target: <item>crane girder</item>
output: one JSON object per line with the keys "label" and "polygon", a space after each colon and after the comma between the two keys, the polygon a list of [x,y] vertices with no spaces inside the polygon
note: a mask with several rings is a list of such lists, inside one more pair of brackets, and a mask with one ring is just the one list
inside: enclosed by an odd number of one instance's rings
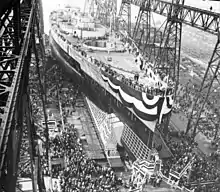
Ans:
{"label": "crane girder", "polygon": [[[218,35],[218,31],[220,19],[220,14],[218,13],[212,12],[205,10],[181,4],[180,5],[176,4],[173,4],[172,2],[160,0],[151,0],[151,11],[163,16],[167,17],[169,13],[170,8],[173,7],[177,7],[173,9],[180,9],[180,10],[176,19],[184,24],[197,28],[215,35]],[[148,1],[144,0],[122,0],[124,1],[143,8],[143,1],[146,2]],[[148,6],[147,3],[144,6]]]}

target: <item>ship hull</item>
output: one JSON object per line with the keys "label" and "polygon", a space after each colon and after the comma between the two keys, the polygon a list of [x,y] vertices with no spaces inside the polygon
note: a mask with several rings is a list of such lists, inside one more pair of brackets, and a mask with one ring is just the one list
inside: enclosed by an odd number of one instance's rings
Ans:
{"label": "ship hull", "polygon": [[[152,149],[153,141],[154,132],[144,124],[136,118],[132,112],[119,101],[106,89],[101,86],[97,82],[98,79],[94,80],[96,75],[97,79],[97,73],[93,67],[89,68],[87,65],[86,70],[84,63],[79,63],[79,57],[74,58],[66,53],[53,38],[50,34],[50,41],[52,56],[58,60],[61,67],[71,79],[81,85],[81,88],[88,98],[94,102],[97,106],[103,110],[108,113],[112,113],[113,112],[118,115],[121,121],[126,123],[132,129],[132,133],[134,133],[148,149]],[[138,148],[143,148],[140,146],[133,146],[132,142],[134,139],[131,133],[130,135],[125,137],[127,138],[122,140],[123,145],[131,156],[135,159],[135,155],[133,155],[135,150],[139,151]]]}

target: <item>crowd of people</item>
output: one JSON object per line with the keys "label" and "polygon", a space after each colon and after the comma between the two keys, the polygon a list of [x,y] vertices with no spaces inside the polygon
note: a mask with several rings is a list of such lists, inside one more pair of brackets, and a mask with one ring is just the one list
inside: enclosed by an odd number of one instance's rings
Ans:
{"label": "crowd of people", "polygon": [[[52,176],[58,178],[63,192],[80,191],[118,191],[123,183],[122,179],[118,178],[114,172],[110,167],[104,167],[95,162],[94,160],[88,159],[83,151],[81,143],[77,136],[77,132],[73,125],[68,124],[67,120],[62,135],[56,137],[50,140],[51,152],[53,158],[65,158],[65,166],[55,165],[57,166],[52,166]],[[185,186],[194,188],[198,191],[216,192],[220,190],[220,188],[215,184],[209,185],[205,188],[203,184],[199,185],[199,183],[212,181],[219,183],[220,172],[215,168],[216,160],[209,161],[205,158],[200,156],[196,151],[197,143],[191,141],[188,136],[181,134],[178,139],[174,139],[168,136],[167,143],[174,156],[170,159],[163,161],[163,174],[168,175],[171,169],[180,172],[190,161],[194,161],[189,172],[189,178],[181,179],[180,184]],[[57,101],[60,97],[64,113],[64,120],[73,112],[65,109],[68,106],[74,107],[78,88],[73,85],[68,85],[65,92],[62,82],[62,75],[57,67],[54,67],[50,73],[54,75],[49,75],[47,82],[47,87],[50,88],[56,84],[56,91],[49,91],[47,95],[49,102]],[[31,89],[31,99],[35,117],[43,117],[42,109],[42,105],[38,94],[37,81],[34,81]],[[187,86],[181,90],[184,93],[182,97],[184,101],[192,102],[190,104],[185,102],[181,104],[181,110],[187,112],[187,109],[193,101],[193,97],[191,95],[196,94],[196,89]],[[31,169],[29,165],[20,174],[21,177],[27,177],[31,175]],[[49,169],[45,159],[42,164],[44,175],[49,175]],[[151,180],[154,186],[159,186],[155,180]],[[196,188],[193,184],[197,183]]]}
{"label": "crowd of people", "polygon": [[[93,160],[86,157],[76,130],[73,125],[66,120],[64,130],[62,130],[62,134],[54,138],[50,138],[50,151],[52,155],[52,159],[55,158],[59,158],[63,157],[65,160],[64,166],[54,165],[52,167],[52,177],[59,179],[59,183],[55,183],[61,186],[62,192],[77,191],[117,191],[122,184],[122,180],[116,176],[113,170],[109,167],[104,167],[100,165]],[[65,119],[72,114],[76,100],[76,97],[78,93],[78,89],[77,86],[64,82],[62,74],[58,74],[60,69],[54,68],[51,74],[54,72],[59,76],[51,76],[50,82],[56,82],[60,85],[57,86],[60,100],[62,106],[64,119]],[[57,99],[57,93],[54,95],[50,95],[50,97],[56,97],[51,100]],[[48,174],[47,169],[44,169],[46,174]],[[55,78],[59,78],[59,81],[55,80]],[[50,86],[54,86],[51,83]],[[56,188],[56,186],[53,187]]]}
{"label": "crowd of people", "polygon": [[[162,88],[162,86],[158,85],[158,86],[154,84],[154,85],[145,87],[145,85],[138,82],[139,78],[139,74],[135,73],[134,78],[128,78],[123,75],[124,74],[119,74],[118,72],[114,70],[109,66],[103,65],[102,68],[101,67],[103,73],[107,76],[111,78],[118,79],[116,80],[120,81],[125,84],[139,91],[148,93],[150,95],[160,95],[162,96],[166,94],[166,95],[170,95],[173,94],[173,89],[171,88]],[[151,68],[148,68],[148,70],[151,70]],[[149,76],[150,78],[150,73]]]}
{"label": "crowd of people", "polygon": [[[173,137],[168,137],[167,143],[174,156],[172,160],[165,161],[166,168],[164,171],[168,174],[170,168],[175,168],[176,171],[180,171],[184,165],[190,161],[193,161],[192,167],[189,170],[189,177],[182,179],[180,183],[186,186],[195,188],[195,191],[219,191],[220,189],[219,185],[220,171],[217,166],[218,166],[218,161],[219,155],[211,155],[211,159],[209,156],[201,155],[197,147],[199,145],[188,136],[182,133],[177,136],[177,139],[173,139]],[[181,84],[177,93],[178,96],[176,101],[178,110],[177,109],[177,113],[183,113],[188,119],[192,108],[192,106],[195,100],[200,93],[199,91],[200,85],[200,80],[196,77],[194,77]],[[203,133],[207,138],[213,141],[216,136],[216,127],[214,127],[210,120],[216,123],[216,118],[214,112],[213,107],[214,106],[207,102],[202,113],[203,118],[200,122],[199,131]],[[214,94],[209,99],[209,101],[217,102]],[[211,147],[217,148],[218,144],[214,142]],[[210,183],[209,185],[204,185],[205,182]],[[176,165],[174,166],[173,162],[177,162]],[[200,105],[197,105],[199,110]]]}
{"label": "crowd of people", "polygon": [[87,158],[77,137],[77,133],[73,126],[69,126],[71,127],[67,127],[63,135],[64,147],[63,151],[66,151],[66,165],[64,170],[60,172],[59,177],[61,187],[63,191],[100,191],[118,191],[119,187],[123,182],[117,178],[113,170],[109,167],[104,167],[95,162],[94,160]]}
{"label": "crowd of people", "polygon": [[[80,142],[77,137],[77,133],[73,126],[66,123],[65,130],[62,135],[51,140],[50,142],[52,157],[57,158],[63,157],[65,151],[66,159],[65,168],[61,166],[52,166],[52,176],[59,179],[62,191],[100,191],[98,190],[107,191],[117,191],[123,182],[120,178],[117,178],[112,170],[108,167],[104,168],[92,160],[87,158],[84,153]],[[174,154],[174,158],[164,161],[163,162],[163,172],[166,176],[170,170],[175,170],[179,173],[189,161],[193,159],[194,161],[191,171],[189,180],[181,180],[180,184],[190,187],[189,183],[196,183],[206,181],[214,181],[218,182],[219,174],[213,163],[207,161],[200,157],[194,150],[197,144],[195,143],[191,143],[187,136],[181,135],[182,139],[181,142],[169,138],[168,144],[172,153]],[[77,88],[72,85],[62,91],[62,84],[59,84],[59,92],[63,108],[64,107],[74,105],[74,100]],[[214,192],[220,190],[214,185],[209,185],[209,190],[205,189],[205,190]],[[45,161],[44,163],[43,170],[45,175],[49,175],[49,169]],[[59,81],[55,81],[54,76],[51,76],[49,83],[50,87],[55,82],[61,82],[61,78]],[[196,187],[198,192],[204,190],[205,187],[201,185]],[[152,186],[160,186],[156,181],[151,179]],[[57,99],[57,94],[49,94],[49,98]],[[31,174],[30,168],[25,171],[26,175],[21,176],[27,176]],[[64,117],[70,115],[69,111],[64,110]],[[54,67],[54,71],[58,71],[58,69]],[[59,79],[62,76],[58,75]]]}
{"label": "crowd of people", "polygon": [[[176,102],[176,108],[178,108],[185,116],[189,118],[193,105],[197,97],[201,95],[199,89],[200,87],[199,80],[194,80],[189,79],[185,84],[180,84],[179,89],[177,93],[178,96]],[[216,103],[217,99],[214,96],[209,98],[209,100],[214,102],[216,104],[212,104],[207,102],[204,107],[204,109],[202,112],[202,117],[200,121],[199,131],[201,131],[207,138],[211,140],[215,140],[218,135],[216,135],[216,130],[217,128],[214,122],[218,121],[217,120],[217,117],[213,108],[213,107],[217,105]],[[200,105],[196,105],[198,111],[200,109]],[[200,100],[199,103],[204,101]]]}
{"label": "crowd of people", "polygon": [[[60,185],[63,192],[76,191],[120,191],[121,186],[129,188],[130,186],[129,184],[124,182],[121,178],[117,177],[113,170],[109,167],[104,166],[104,167],[95,162],[94,160],[87,158],[83,150],[80,140],[77,135],[77,132],[74,126],[65,121],[65,127],[61,134],[54,138],[50,138],[50,151],[52,160],[57,158],[61,158],[65,159],[65,165],[52,165],[52,177],[59,179],[59,182],[54,185],[54,189],[56,192],[57,185]],[[59,94],[48,94],[48,99],[55,101],[59,97],[61,100],[63,111],[64,120],[65,119],[72,115],[72,109],[75,104],[76,96],[78,91],[77,87],[73,85],[68,83],[64,87],[62,74],[58,74],[60,69],[54,67],[51,72],[51,76],[48,81],[48,86],[53,87],[54,82],[58,83],[57,90]],[[44,175],[50,176],[50,172],[46,161],[43,161],[43,166],[42,164]],[[157,178],[153,179],[153,177],[149,183],[158,188],[160,184],[157,182]],[[132,188],[136,187],[131,185],[131,189]],[[54,73],[58,75],[54,77]]]}
{"label": "crowd of people", "polygon": [[[215,192],[220,190],[219,182],[220,174],[220,170],[216,166],[216,159],[210,159],[206,156],[202,156],[198,151],[198,144],[194,141],[188,136],[182,133],[174,137],[168,136],[167,140],[167,144],[173,155],[171,158],[163,160],[163,169],[162,171],[164,175],[169,176],[169,174],[172,170],[180,173],[188,163],[192,163],[186,171],[186,175],[180,178],[179,186],[184,186],[188,188],[195,188],[196,192],[201,190],[201,186],[205,191],[211,191]],[[206,185],[203,183],[214,183],[212,184]],[[206,186],[206,190],[204,186]]]}

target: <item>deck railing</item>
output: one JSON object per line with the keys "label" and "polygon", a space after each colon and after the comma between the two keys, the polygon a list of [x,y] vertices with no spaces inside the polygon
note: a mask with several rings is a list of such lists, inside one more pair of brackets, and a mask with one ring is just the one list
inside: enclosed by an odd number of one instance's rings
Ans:
{"label": "deck railing", "polygon": [[[57,29],[52,29],[51,28],[53,37],[63,50],[70,55],[75,55],[68,52],[74,50],[80,57],[83,57],[87,59],[91,64],[95,64],[96,66],[100,68],[100,72],[106,72],[106,74],[111,75],[112,78],[117,79],[122,83],[125,84],[135,90],[138,91],[147,93],[149,95],[154,95],[152,96],[159,95],[172,95],[173,93],[173,86],[171,86],[167,88],[162,88],[161,85],[157,84],[156,82],[150,87],[146,84],[141,84],[140,82],[136,81],[132,78],[128,78],[114,70],[114,67],[109,66],[111,65],[106,64],[103,62],[91,57],[87,57],[87,53],[81,48],[77,45],[72,44],[70,41],[65,39],[65,34],[62,34],[59,30],[59,28],[55,28]],[[96,39],[94,38],[94,40],[98,40]],[[90,51],[89,49],[86,51]]]}

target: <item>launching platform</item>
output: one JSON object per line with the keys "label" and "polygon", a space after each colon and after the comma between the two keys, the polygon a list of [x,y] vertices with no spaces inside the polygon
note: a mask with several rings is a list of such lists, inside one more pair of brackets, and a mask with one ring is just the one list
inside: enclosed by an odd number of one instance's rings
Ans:
{"label": "launching platform", "polygon": [[99,137],[96,132],[90,116],[89,115],[83,103],[83,100],[81,99],[77,99],[75,109],[71,116],[70,115],[67,119],[68,123],[73,124],[77,131],[82,144],[84,150],[89,158],[97,160],[101,160],[105,159],[105,156],[103,152],[103,148],[99,138],[97,137]]}

